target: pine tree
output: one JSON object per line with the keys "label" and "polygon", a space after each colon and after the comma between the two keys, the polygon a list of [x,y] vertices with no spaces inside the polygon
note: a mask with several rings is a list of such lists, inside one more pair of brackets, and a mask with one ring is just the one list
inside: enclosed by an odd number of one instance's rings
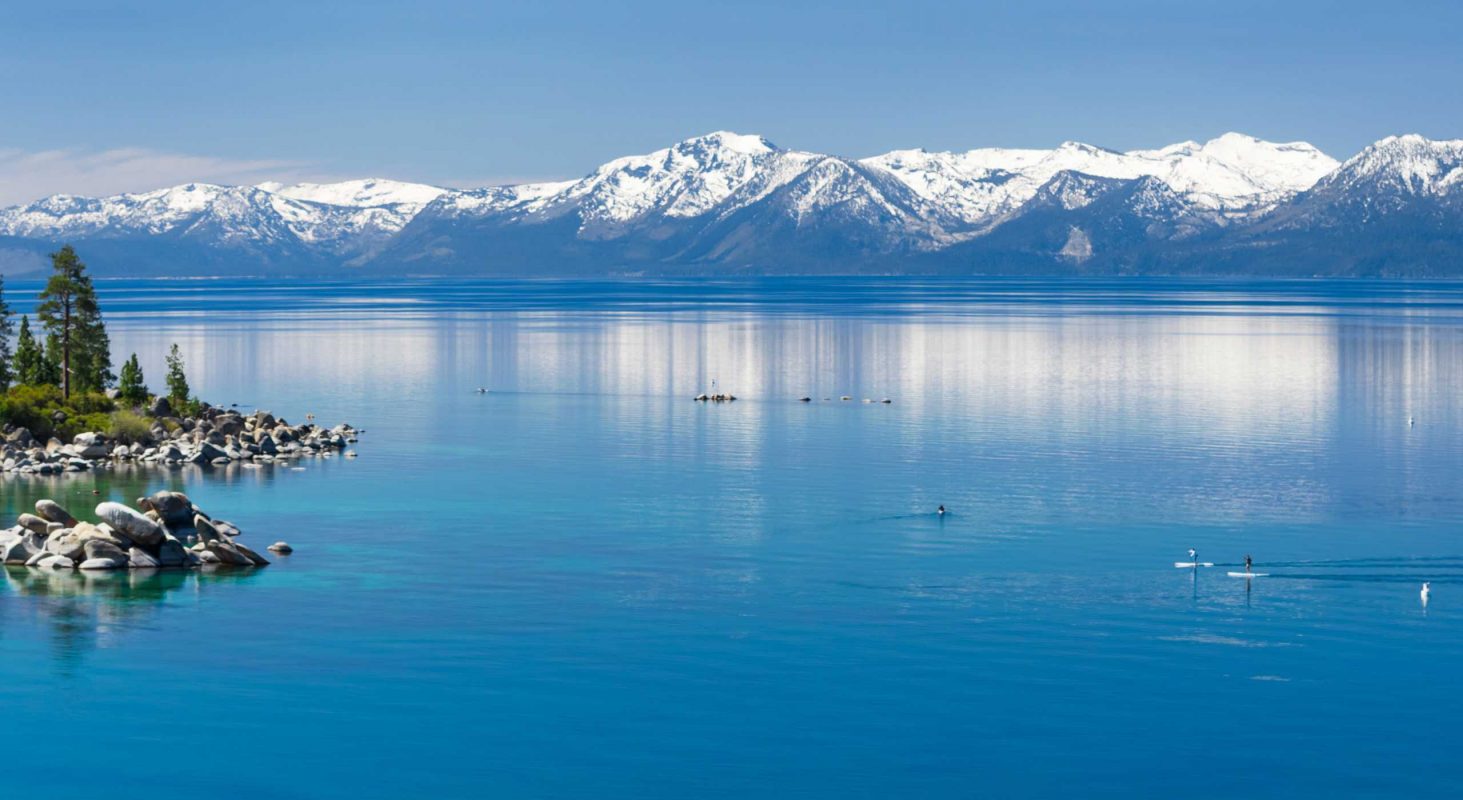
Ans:
{"label": "pine tree", "polygon": [[0,392],[7,391],[15,379],[15,373],[12,367],[13,353],[11,343],[11,337],[14,332],[13,315],[3,296],[3,276],[0,276]]}
{"label": "pine tree", "polygon": [[32,335],[28,316],[23,315],[12,360],[14,378],[20,385],[36,385],[42,383],[44,354],[39,344]]}
{"label": "pine tree", "polygon": [[63,374],[62,349],[59,337],[54,334],[47,334],[43,356],[40,363],[41,368],[38,374],[39,383],[60,387]]}
{"label": "pine tree", "polygon": [[145,403],[148,396],[148,391],[144,381],[144,376],[137,356],[134,352],[130,358],[121,366],[120,375],[118,397],[125,402],[135,406]]}
{"label": "pine tree", "polygon": [[170,400],[175,408],[181,408],[185,406],[191,391],[184,370],[184,363],[177,344],[173,343],[166,361],[168,372],[166,379]]}
{"label": "pine tree", "polygon": [[83,316],[77,328],[77,346],[73,347],[72,363],[73,389],[82,392],[102,392],[118,379],[111,369],[110,340],[99,312]]}
{"label": "pine tree", "polygon": [[59,346],[60,382],[64,398],[69,398],[73,389],[80,391],[99,391],[115,380],[110,369],[109,341],[97,302],[91,278],[84,273],[86,268],[69,244],[51,255],[53,273],[40,296],[41,303],[37,308],[37,316],[49,334],[57,338]]}

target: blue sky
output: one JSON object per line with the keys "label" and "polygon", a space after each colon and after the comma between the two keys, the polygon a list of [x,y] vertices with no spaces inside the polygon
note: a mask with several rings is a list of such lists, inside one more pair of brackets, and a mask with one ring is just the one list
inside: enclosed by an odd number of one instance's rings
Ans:
{"label": "blue sky", "polygon": [[243,3],[63,2],[12,4],[0,29],[0,201],[14,202],[57,191],[84,193],[148,188],[181,181],[380,176],[461,186],[580,175],[610,157],[648,151],[715,128],[760,133],[780,145],[860,157],[900,147],[1051,146],[1070,138],[1119,149],[1154,146],[1236,130],[1275,140],[1307,139],[1340,158],[1389,133],[1418,132],[1437,138],[1463,137],[1458,81],[1463,75],[1463,4],[1078,2],[958,3],[829,2]]}

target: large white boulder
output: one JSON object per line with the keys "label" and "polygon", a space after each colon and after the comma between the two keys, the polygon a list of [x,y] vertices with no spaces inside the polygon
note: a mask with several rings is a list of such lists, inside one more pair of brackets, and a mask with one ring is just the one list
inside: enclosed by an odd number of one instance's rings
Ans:
{"label": "large white boulder", "polygon": [[164,531],[161,525],[138,511],[119,503],[109,501],[99,504],[95,510],[97,516],[134,542],[145,547],[155,547],[164,539]]}

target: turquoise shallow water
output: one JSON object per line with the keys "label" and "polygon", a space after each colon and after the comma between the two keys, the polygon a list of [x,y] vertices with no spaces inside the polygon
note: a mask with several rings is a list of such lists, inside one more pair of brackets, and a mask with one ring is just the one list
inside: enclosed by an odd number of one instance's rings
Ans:
{"label": "turquoise shallow water", "polygon": [[[210,399],[365,427],[357,458],[306,462],[306,469],[154,472],[0,483],[7,517],[45,495],[74,506],[176,485],[260,543],[288,538],[298,553],[252,575],[46,579],[9,569],[0,590],[0,742],[7,746],[7,793],[58,797],[201,797],[1151,796],[1444,795],[1463,777],[1453,753],[1463,700],[1463,286],[1371,283],[766,280],[716,283],[436,282],[313,284],[106,282],[101,291],[118,355],[136,350],[155,384],[168,342],[181,343],[197,390]],[[1253,582],[1171,568],[1191,545],[1217,563],[1252,555],[1272,577]],[[713,384],[744,398],[723,406],[689,401]],[[1430,607],[1418,603],[1421,581],[1434,581]]]}

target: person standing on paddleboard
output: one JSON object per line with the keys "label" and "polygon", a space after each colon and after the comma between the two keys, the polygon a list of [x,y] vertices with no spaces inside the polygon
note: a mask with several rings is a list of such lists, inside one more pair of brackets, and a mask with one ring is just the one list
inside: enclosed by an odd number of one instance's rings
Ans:
{"label": "person standing on paddleboard", "polygon": [[1245,572],[1249,574],[1252,570],[1252,559],[1250,555],[1246,553],[1244,560]]}

